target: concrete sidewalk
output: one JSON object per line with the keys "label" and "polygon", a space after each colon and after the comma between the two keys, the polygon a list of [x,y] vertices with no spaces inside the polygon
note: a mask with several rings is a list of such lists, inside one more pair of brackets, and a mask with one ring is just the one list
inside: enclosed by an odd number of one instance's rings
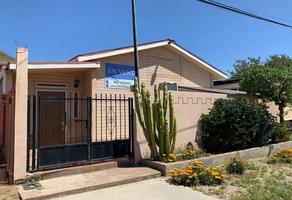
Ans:
{"label": "concrete sidewalk", "polygon": [[98,199],[103,200],[176,200],[180,199],[187,200],[216,200],[216,198],[205,195],[201,192],[195,191],[191,188],[187,187],[171,185],[165,181],[165,178],[157,178],[155,179],[147,180],[139,182],[123,185],[102,189],[63,197],[57,198],[54,200],[94,200]]}
{"label": "concrete sidewalk", "polygon": [[116,168],[89,172],[51,178],[39,181],[42,187],[41,189],[24,190],[22,186],[19,186],[19,193],[22,199],[26,200],[45,199],[53,198],[61,196],[75,194],[83,192],[93,191],[99,189],[116,186],[118,185],[131,183],[144,180],[160,177],[161,176],[160,172],[146,167],[118,167]]}

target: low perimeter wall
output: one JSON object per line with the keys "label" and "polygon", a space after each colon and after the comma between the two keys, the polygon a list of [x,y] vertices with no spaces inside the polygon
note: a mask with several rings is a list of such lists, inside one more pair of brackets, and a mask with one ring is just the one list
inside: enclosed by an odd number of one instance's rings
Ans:
{"label": "low perimeter wall", "polygon": [[170,170],[174,168],[181,168],[185,167],[194,161],[201,161],[206,165],[210,167],[213,166],[219,166],[223,165],[225,160],[238,154],[239,154],[241,158],[248,159],[261,158],[270,156],[272,152],[282,150],[280,149],[287,148],[292,148],[292,141],[288,141],[288,142],[279,143],[277,144],[273,144],[266,146],[237,151],[230,152],[222,154],[213,155],[205,157],[203,157],[191,160],[181,161],[170,163],[164,163],[156,161],[144,160],[140,162],[142,165],[150,167],[157,170],[161,171],[164,176],[168,175]]}
{"label": "low perimeter wall", "polygon": [[[233,95],[221,94],[217,93],[199,92],[193,92],[177,91],[172,93],[174,97],[174,108],[175,114],[177,121],[177,135],[176,148],[184,147],[190,142],[197,145],[201,146],[201,140],[200,142],[201,135],[198,123],[202,114],[207,114],[212,107],[215,101],[220,98],[226,99],[229,98],[248,98],[248,96]],[[137,140],[139,149],[135,149],[137,153],[136,156],[149,157],[150,153],[141,127],[137,118],[136,124],[137,136]],[[277,110],[275,106],[271,103],[267,106],[270,106],[269,110],[275,117],[277,114]],[[141,158],[136,157],[137,160],[140,160]]]}

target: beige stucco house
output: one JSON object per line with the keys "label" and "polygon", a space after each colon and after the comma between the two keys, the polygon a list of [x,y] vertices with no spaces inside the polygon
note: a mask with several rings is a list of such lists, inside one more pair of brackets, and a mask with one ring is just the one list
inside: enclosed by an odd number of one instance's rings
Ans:
{"label": "beige stucco house", "polygon": [[[9,112],[9,123],[4,127],[6,136],[3,147],[4,155],[8,163],[8,174],[13,181],[24,178],[28,172],[33,172],[48,169],[124,157],[139,159],[141,155],[147,153],[147,146],[139,125],[135,122],[135,118],[131,87],[134,77],[133,46],[119,48],[79,55],[66,62],[29,62],[28,49],[17,49],[17,62],[2,65],[0,74],[1,86],[1,95],[9,98],[6,102]],[[140,80],[146,84],[148,88],[165,81],[172,85],[173,92],[176,96],[176,110],[179,120],[179,128],[178,147],[196,139],[197,121],[202,112],[206,112],[216,98],[227,98],[227,94],[213,94],[201,92],[193,95],[183,90],[184,87],[199,88],[213,88],[213,80],[227,78],[226,74],[171,40],[163,40],[139,45],[140,73]],[[193,109],[187,109],[191,105]]]}

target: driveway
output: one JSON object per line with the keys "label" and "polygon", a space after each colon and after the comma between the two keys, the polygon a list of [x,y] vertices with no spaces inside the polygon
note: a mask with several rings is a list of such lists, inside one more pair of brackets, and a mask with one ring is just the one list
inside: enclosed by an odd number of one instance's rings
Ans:
{"label": "driveway", "polygon": [[178,186],[168,184],[165,180],[165,178],[158,178],[134,183],[112,187],[83,193],[62,197],[55,199],[56,200],[94,200],[98,199],[105,200],[176,200],[180,199],[189,200],[216,200],[216,198],[205,195],[188,187]]}

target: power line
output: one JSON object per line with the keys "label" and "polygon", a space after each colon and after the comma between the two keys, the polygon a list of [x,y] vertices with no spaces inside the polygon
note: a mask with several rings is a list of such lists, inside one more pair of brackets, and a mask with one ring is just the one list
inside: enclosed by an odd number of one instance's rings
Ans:
{"label": "power line", "polygon": [[268,22],[282,26],[289,28],[292,28],[292,25],[287,24],[271,19],[255,14],[251,12],[246,11],[221,3],[211,0],[197,0],[197,1],[211,5],[222,9],[230,11],[235,13],[240,14],[253,18],[264,21]]}

